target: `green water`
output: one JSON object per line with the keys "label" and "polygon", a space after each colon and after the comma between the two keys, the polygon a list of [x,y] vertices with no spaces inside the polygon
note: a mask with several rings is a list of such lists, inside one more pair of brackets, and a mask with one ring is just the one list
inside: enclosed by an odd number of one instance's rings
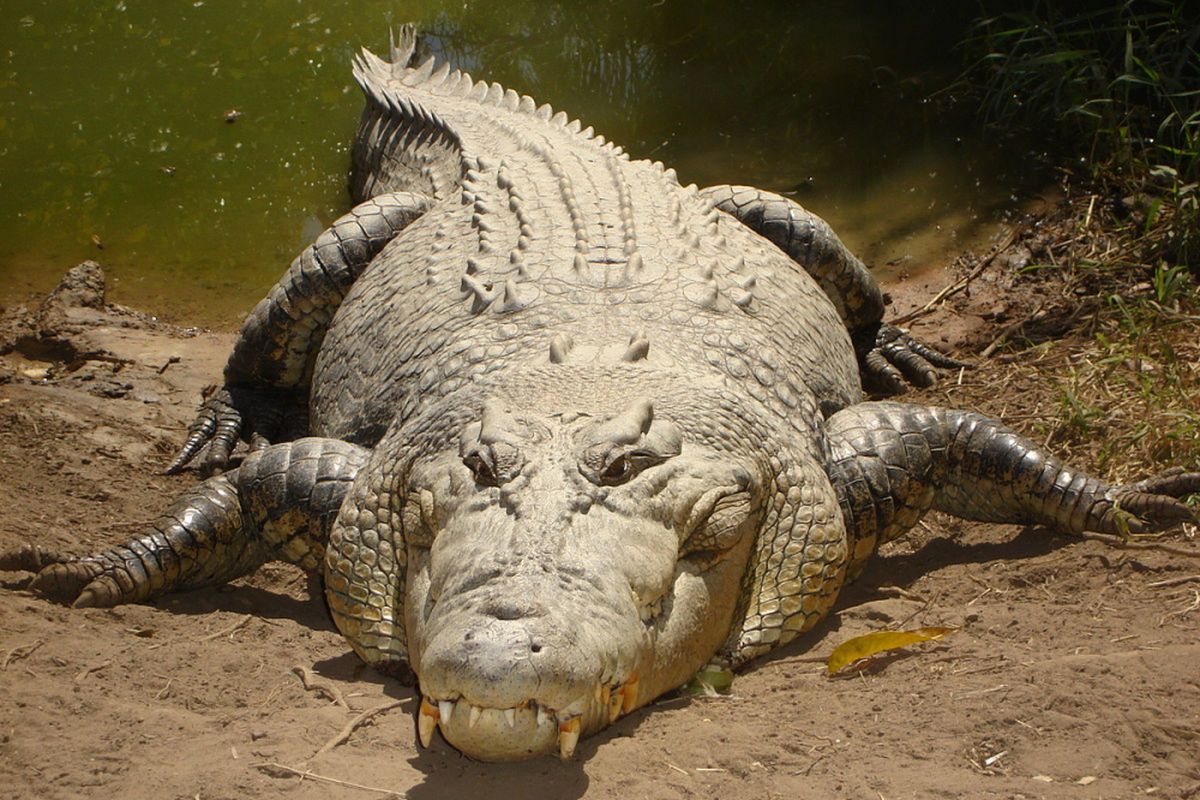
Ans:
{"label": "green water", "polygon": [[[696,2],[401,2],[378,0],[4,0],[0,36],[0,303],[11,303],[49,288],[67,267],[89,256],[106,264],[113,298],[181,321],[230,327],[261,296],[300,248],[349,206],[344,179],[361,97],[350,78],[350,55],[362,44],[384,53],[389,26],[413,19],[427,32],[427,46],[478,77],[496,80],[578,116],[637,156],[651,156],[676,167],[685,183],[745,182],[787,192],[828,219],[867,260],[914,272],[978,238],[1009,200],[1024,170],[974,136],[970,114],[928,97],[952,78],[960,65],[952,49],[971,10],[964,3],[788,2],[740,4]],[[233,124],[224,119],[233,108],[242,114]]]}

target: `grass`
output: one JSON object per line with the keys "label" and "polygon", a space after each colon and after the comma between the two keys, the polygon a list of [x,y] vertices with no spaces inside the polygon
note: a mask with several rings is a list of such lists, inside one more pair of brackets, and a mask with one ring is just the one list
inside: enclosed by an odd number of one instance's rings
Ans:
{"label": "grass", "polygon": [[1092,466],[1111,480],[1126,480],[1174,465],[1200,468],[1200,305],[1195,285],[1200,273],[1200,16],[1192,4],[1157,0],[1110,2],[1051,0],[997,3],[981,0],[982,13],[961,46],[970,64],[951,91],[977,102],[984,126],[997,134],[1051,142],[1061,164],[1067,202],[1037,223],[1035,258],[1013,281],[1039,300],[1038,307],[980,371],[980,386],[963,388],[973,402],[1002,414],[1010,398],[1019,398],[1021,427],[1073,461]]}
{"label": "grass", "polygon": [[1012,276],[1008,299],[1021,298],[1012,314],[1026,317],[997,350],[957,386],[947,389],[946,404],[975,409],[1004,419],[1070,462],[1114,481],[1131,481],[1176,465],[1200,470],[1200,296],[1185,267],[1161,262],[1155,267],[1142,262],[1147,233],[1144,220],[1098,201],[1098,195],[1068,189],[1070,200],[1032,226],[1022,241],[1038,252],[1037,259]]}
{"label": "grass", "polygon": [[1053,140],[1065,163],[1082,164],[1083,172],[1106,194],[1143,207],[1147,230],[1157,232],[1142,260],[1164,260],[1185,266],[1200,276],[1200,213],[1197,184],[1200,179],[1200,18],[1192,4],[1160,0],[1095,3],[1064,0],[1028,0],[1024,3],[1004,3],[1006,10],[988,16],[989,1],[984,0],[984,12],[961,45],[971,63],[952,90],[978,102],[984,123],[994,131]]}

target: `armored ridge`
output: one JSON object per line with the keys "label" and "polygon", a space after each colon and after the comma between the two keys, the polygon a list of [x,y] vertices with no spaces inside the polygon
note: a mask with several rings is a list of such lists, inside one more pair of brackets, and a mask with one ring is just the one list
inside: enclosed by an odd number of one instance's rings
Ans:
{"label": "armored ridge", "polygon": [[[658,366],[687,364],[689,371],[733,373],[737,380],[756,372],[789,400],[815,388],[819,401],[841,406],[859,397],[849,338],[805,272],[715,207],[713,198],[679,185],[673,172],[657,164],[631,160],[617,147],[532,99],[426,63],[413,69],[400,66],[411,45],[405,34],[393,65],[365,53],[355,68],[368,99],[355,148],[353,185],[367,192],[424,191],[437,199],[438,208],[407,231],[409,257],[399,256],[356,287],[358,301],[372,308],[358,317],[376,338],[370,347],[330,343],[319,369],[327,369],[315,386],[351,386],[350,395],[365,398],[361,408],[333,410],[330,396],[319,389],[314,400],[320,418],[345,418],[346,425],[322,431],[334,435],[383,429],[392,418],[370,419],[371,409],[401,407],[403,419],[414,409],[413,389],[426,398],[459,388],[486,370],[554,362],[566,364],[650,361]],[[793,303],[812,305],[825,341],[796,342],[813,329],[791,325]],[[379,332],[374,309],[385,308],[408,324]],[[367,332],[347,324],[334,328],[334,338],[367,338]],[[836,355],[834,367],[816,352]],[[427,358],[412,356],[421,347]]]}
{"label": "armored ridge", "polygon": [[[355,142],[352,187],[358,204],[304,251],[247,320],[225,370],[225,386],[204,404],[172,468],[229,469],[189,490],[143,537],[93,557],[51,563],[35,548],[0,559],[38,569],[33,588],[79,605],[115,605],[229,580],[274,557],[323,571],[330,613],[351,646],[369,665],[420,685],[418,729],[425,745],[437,731],[470,756],[498,761],[553,751],[569,758],[579,740],[683,682],[710,661],[738,666],[789,641],[818,622],[881,542],[903,535],[930,507],[973,519],[1106,531],[1160,530],[1196,517],[1178,498],[1200,489],[1200,474],[1180,471],[1117,487],[1072,469],[996,422],[965,412],[861,400],[860,377],[887,388],[932,382],[936,368],[960,365],[882,321],[882,294],[867,269],[819,218],[783,197],[749,187],[683,188],[662,165],[638,162],[549,107],[429,61],[414,67],[415,32],[405,27],[388,63],[365,53],[354,67],[368,101]],[[240,464],[230,456],[240,438],[251,448]]]}

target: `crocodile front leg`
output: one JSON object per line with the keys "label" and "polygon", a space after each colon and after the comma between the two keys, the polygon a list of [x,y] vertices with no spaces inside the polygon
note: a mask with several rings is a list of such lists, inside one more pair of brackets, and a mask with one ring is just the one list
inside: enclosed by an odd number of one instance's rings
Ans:
{"label": "crocodile front leg", "polygon": [[833,415],[826,424],[832,452],[831,474],[852,541],[851,577],[858,574],[878,545],[903,535],[932,507],[965,519],[1015,524],[1041,524],[1072,532],[1140,533],[1165,530],[1184,522],[1197,522],[1196,513],[1177,499],[1200,491],[1200,473],[1174,469],[1138,483],[1117,486],[1089,476],[1042,452],[1034,443],[981,414],[889,402],[872,402],[852,406]]}
{"label": "crocodile front leg", "polygon": [[313,572],[322,561],[329,528],[360,466],[365,462],[370,451],[338,440],[311,438],[265,448],[248,456],[238,469],[209,479],[186,491],[144,534],[128,543],[82,559],[62,559],[30,546],[0,556],[2,568],[37,571],[29,588],[51,598],[79,606],[107,607],[154,598],[173,591],[218,585],[248,573],[270,559],[286,560]]}
{"label": "crocodile front leg", "polygon": [[706,188],[700,193],[712,200],[716,206],[777,246],[811,275],[833,303],[851,335],[859,360],[864,383],[871,389],[890,394],[902,392],[906,380],[918,386],[933,385],[937,368],[960,368],[968,365],[946,356],[914,339],[900,329],[883,322],[884,302],[881,289],[863,262],[854,256],[825,221],[787,198],[751,187],[723,185]]}
{"label": "crocodile front leg", "polygon": [[204,403],[182,448],[166,470],[169,475],[180,471],[207,446],[203,467],[208,471],[225,467],[240,436],[250,439],[254,447],[261,447],[277,437],[287,416],[295,435],[306,433],[305,409],[312,366],[330,322],[350,287],[384,246],[427,210],[431,202],[423,195],[406,192],[384,194],[362,203],[337,221],[295,259],[287,272],[247,317],[224,371],[224,387]]}

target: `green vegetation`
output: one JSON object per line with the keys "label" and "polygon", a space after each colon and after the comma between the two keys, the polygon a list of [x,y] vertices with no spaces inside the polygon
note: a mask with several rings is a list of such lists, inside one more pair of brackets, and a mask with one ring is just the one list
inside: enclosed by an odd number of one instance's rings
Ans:
{"label": "green vegetation", "polygon": [[1200,275],[1200,213],[1197,192],[1200,167],[1200,14],[1194,3],[1157,0],[1098,4],[1065,0],[1036,0],[1022,8],[977,19],[972,35],[962,44],[973,62],[957,86],[976,97],[988,126],[1010,132],[1039,135],[1054,141],[1065,155],[1079,158],[1095,181],[1128,205],[1139,205],[1143,223],[1144,261],[1154,267],[1162,260],[1187,266]]}
{"label": "green vegetation", "polygon": [[1069,320],[1049,341],[1026,330],[1023,350],[1003,377],[1035,411],[1034,433],[1074,457],[1093,460],[1100,470],[1120,479],[1175,464],[1200,465],[1200,337],[1196,335],[1200,305],[1195,286],[1200,270],[1200,12],[1195,3],[1154,0],[1097,3],[1066,0],[1028,0],[989,16],[989,0],[962,46],[970,64],[952,91],[975,101],[989,130],[1027,142],[1040,137],[1062,169],[1067,201],[1037,224],[1047,245],[1019,279],[1041,284],[1033,291],[1046,298],[1044,317]]}

